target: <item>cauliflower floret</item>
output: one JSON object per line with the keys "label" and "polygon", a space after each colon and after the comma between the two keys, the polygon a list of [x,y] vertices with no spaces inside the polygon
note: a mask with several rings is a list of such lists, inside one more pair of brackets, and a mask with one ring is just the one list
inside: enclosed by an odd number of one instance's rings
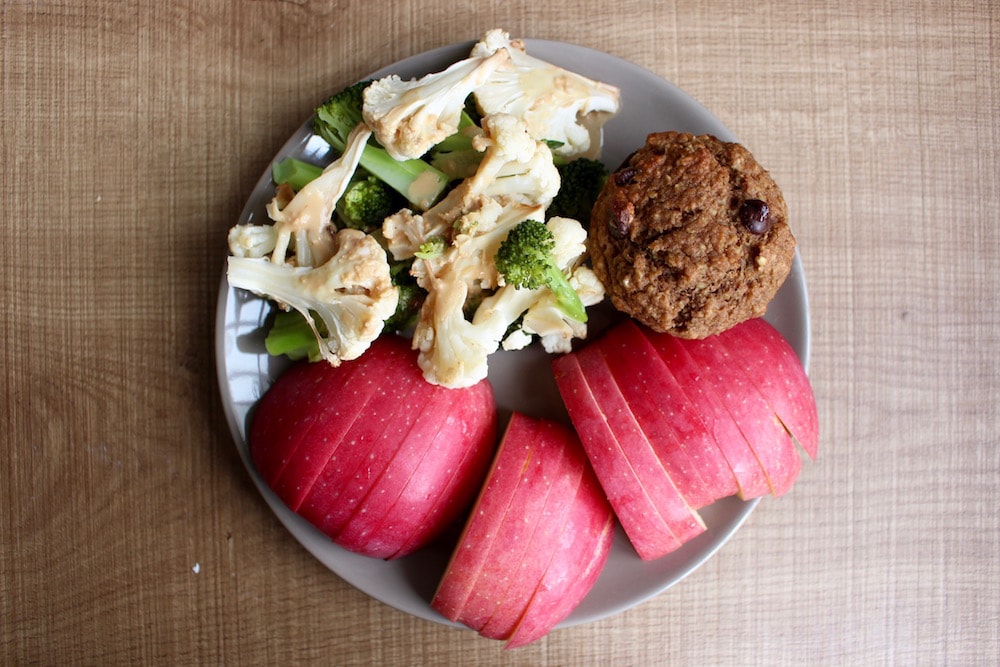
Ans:
{"label": "cauliflower floret", "polygon": [[501,317],[469,319],[466,312],[486,290],[497,286],[499,279],[493,260],[497,248],[510,230],[527,218],[540,219],[544,214],[544,208],[513,204],[503,206],[494,200],[486,198],[480,200],[480,207],[463,215],[454,225],[455,232],[450,242],[436,255],[415,259],[411,271],[428,294],[421,309],[420,318],[415,327],[413,339],[414,347],[419,350],[418,361],[427,381],[449,387],[471,386],[488,375],[488,356],[497,350],[511,322]]}
{"label": "cauliflower floret", "polygon": [[[439,202],[420,215],[404,209],[383,221],[383,235],[394,258],[400,261],[414,256],[423,244],[435,237],[444,237],[449,240],[458,221],[468,214],[490,207],[490,201],[501,206],[520,205],[530,207],[548,207],[559,188],[560,179],[547,144],[530,138],[523,123],[512,116],[500,114],[483,119],[483,134],[473,139],[476,149],[483,152],[483,157],[475,174],[459,183]],[[467,218],[466,225],[470,222],[480,218]]]}
{"label": "cauliflower floret", "polygon": [[603,125],[620,110],[620,92],[617,87],[590,79],[527,54],[522,40],[511,40],[508,34],[500,30],[491,30],[473,48],[471,56],[483,58],[492,53],[506,51],[510,57],[510,62],[496,70],[487,81],[473,92],[482,114],[509,113],[523,120],[534,138],[561,143],[555,153],[566,158],[581,156],[596,158],[600,151],[600,132]]}
{"label": "cauliflower floret", "polygon": [[433,146],[458,131],[461,113],[468,95],[490,78],[496,69],[510,60],[507,50],[497,50],[482,57],[471,57],[455,63],[443,71],[429,74],[419,79],[405,80],[394,74],[376,81],[366,88],[364,94],[363,117],[387,152],[396,160],[419,158]]}
{"label": "cauliflower floret", "polygon": [[[335,251],[322,265],[315,267],[300,267],[276,263],[263,258],[229,256],[227,275],[232,287],[245,289],[275,301],[284,308],[298,310],[310,325],[319,344],[321,354],[330,363],[336,366],[342,361],[354,359],[361,355],[382,331],[384,323],[395,311],[398,299],[398,290],[392,283],[386,253],[374,238],[358,230],[344,229],[332,237]],[[320,329],[312,314],[319,315],[324,331]]]}
{"label": "cauliflower floret", "polygon": [[[278,265],[288,262],[299,267],[310,267],[324,264],[334,252],[335,244],[331,228],[331,218],[337,202],[343,194],[357,168],[364,147],[371,133],[365,125],[359,124],[349,136],[345,152],[323,170],[320,176],[307,184],[289,200],[281,188],[266,208],[273,225],[236,225],[229,231],[228,240],[230,252],[237,257],[260,258],[270,255],[270,261]],[[295,257],[289,262],[286,256],[291,248]]]}

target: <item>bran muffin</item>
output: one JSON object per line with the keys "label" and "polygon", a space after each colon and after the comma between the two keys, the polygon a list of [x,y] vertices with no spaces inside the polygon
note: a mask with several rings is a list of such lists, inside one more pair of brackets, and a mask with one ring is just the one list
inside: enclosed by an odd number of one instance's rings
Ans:
{"label": "bran muffin", "polygon": [[751,318],[761,316],[789,273],[796,244],[787,222],[787,206],[777,184],[744,147],[709,136],[663,131],[648,135],[646,143],[611,174],[593,209],[588,244],[593,267],[616,308],[653,329],[685,338],[705,338]]}

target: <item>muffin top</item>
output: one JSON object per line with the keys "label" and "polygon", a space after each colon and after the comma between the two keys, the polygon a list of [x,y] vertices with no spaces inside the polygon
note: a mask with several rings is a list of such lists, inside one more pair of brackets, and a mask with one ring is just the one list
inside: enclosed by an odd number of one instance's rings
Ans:
{"label": "muffin top", "polygon": [[588,244],[594,271],[603,283],[614,307],[653,329],[686,338],[705,338],[753,317],[761,317],[789,273],[796,243],[788,224],[786,203],[776,183],[743,146],[710,136],[675,132],[650,133],[645,144],[611,174],[593,209]]}

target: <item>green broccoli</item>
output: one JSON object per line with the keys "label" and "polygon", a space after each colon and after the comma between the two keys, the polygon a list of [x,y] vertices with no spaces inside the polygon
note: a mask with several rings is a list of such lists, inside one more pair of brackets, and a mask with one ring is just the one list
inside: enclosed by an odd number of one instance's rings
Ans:
{"label": "green broccoli", "polygon": [[[317,361],[322,358],[316,336],[303,315],[298,311],[293,309],[287,311],[275,308],[270,328],[265,338],[265,347],[268,353],[273,356],[285,355],[294,361],[307,358],[311,361]],[[322,327],[322,321],[318,321],[316,325]]]}
{"label": "green broccoli", "polygon": [[[404,196],[416,209],[425,210],[436,201],[448,184],[449,178],[426,161],[415,159],[400,161],[394,159],[381,147],[369,142],[360,158],[360,166]],[[363,91],[372,82],[364,80],[335,94],[315,110],[314,131],[339,153],[345,150],[347,138],[352,130],[362,121]]]}
{"label": "green broccoli", "polygon": [[585,228],[589,227],[591,212],[598,196],[604,186],[609,174],[607,167],[597,159],[578,158],[568,162],[557,165],[561,180],[560,189],[547,210],[548,217],[564,217],[574,219],[581,223]]}
{"label": "green broccoli", "polygon": [[381,228],[384,218],[405,207],[405,199],[382,181],[372,176],[353,180],[336,204],[338,227],[348,227],[370,233]]}
{"label": "green broccoli", "polygon": [[288,157],[272,165],[272,180],[278,185],[287,183],[297,192],[322,174],[323,168],[292,157]]}
{"label": "green broccoli", "polygon": [[475,173],[483,157],[483,153],[473,148],[472,139],[477,124],[470,112],[468,102],[461,114],[457,132],[444,139],[430,150],[428,156],[431,164],[436,168],[444,173],[452,180],[458,180],[466,178]]}
{"label": "green broccoli", "polygon": [[500,245],[494,259],[496,268],[508,284],[523,288],[534,289],[546,287],[554,293],[560,308],[568,317],[580,322],[587,322],[586,310],[579,296],[555,261],[553,254],[555,240],[552,233],[544,223],[529,219],[518,224]]}

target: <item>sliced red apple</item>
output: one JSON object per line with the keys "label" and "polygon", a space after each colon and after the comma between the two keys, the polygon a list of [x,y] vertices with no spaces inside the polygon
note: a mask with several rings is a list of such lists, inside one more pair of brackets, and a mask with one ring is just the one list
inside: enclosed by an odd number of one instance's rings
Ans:
{"label": "sliced red apple", "polygon": [[660,515],[657,507],[637,478],[635,470],[631,467],[588,382],[575,355],[571,353],[555,358],[552,363],[555,380],[568,412],[594,470],[618,518],[637,553],[644,559],[652,559],[679,548],[681,542]]}
{"label": "sliced red apple", "polygon": [[[491,386],[485,381],[467,389],[446,390],[425,382],[408,341],[395,336],[382,336],[362,357],[335,368],[324,362],[310,363],[304,371],[282,374],[262,400],[252,423],[249,441],[252,459],[264,462],[263,478],[276,480],[273,487],[284,502],[335,540],[376,481],[384,479],[383,471],[408,469],[426,457],[430,437],[432,450],[437,445],[441,463],[433,468],[435,479],[430,481],[428,466],[421,466],[426,480],[422,496],[409,498],[405,509],[419,519],[403,523],[408,530],[397,530],[396,547],[416,550],[438,535],[467,506],[480,484],[495,445],[496,415]],[[395,523],[396,502],[366,505],[365,526]],[[307,397],[323,407],[311,420],[293,421],[282,416],[299,414],[293,402]],[[341,546],[366,554],[367,541],[362,536]],[[422,431],[416,428],[422,417],[436,423],[431,431]],[[430,400],[437,392],[447,391],[449,400]],[[434,414],[425,413],[429,404],[438,406]],[[316,476],[324,475],[324,484],[316,485]],[[276,462],[284,467],[275,476]],[[365,530],[352,530],[352,535],[364,534]]]}
{"label": "sliced red apple", "polygon": [[788,431],[810,457],[814,460],[818,453],[818,415],[813,389],[803,366],[792,348],[776,329],[765,320],[758,318],[743,323],[719,335],[719,344],[727,349],[737,366],[744,371],[747,379],[760,393]]}
{"label": "sliced red apple", "polygon": [[[568,517],[578,499],[579,488],[586,472],[590,473],[592,487],[597,484],[577,436],[567,426],[546,420],[542,422],[540,439],[548,439],[562,442],[563,457],[561,469],[556,475],[537,523],[530,539],[530,547],[522,557],[520,563],[509,577],[510,582],[501,600],[492,615],[479,631],[482,636],[495,639],[508,639],[523,616],[525,610],[546,570],[550,559],[546,554],[554,554]],[[604,500],[604,512],[609,514],[606,500]]]}
{"label": "sliced red apple", "polygon": [[597,581],[608,559],[614,534],[614,517],[610,512],[602,513],[602,506],[606,507],[600,486],[591,469],[587,469],[581,482],[572,514],[563,529],[559,546],[554,551],[542,580],[538,585],[523,616],[510,636],[506,648],[512,649],[526,645],[544,636],[575,609]]}
{"label": "sliced red apple", "polygon": [[[508,597],[509,589],[517,578],[525,579],[527,574],[523,570],[526,553],[530,546],[534,558],[551,546],[544,538],[545,531],[553,532],[562,522],[563,516],[557,517],[557,523],[545,511],[554,486],[564,473],[566,438],[556,437],[537,420],[515,412],[511,418],[512,422],[529,422],[531,426],[530,432],[531,450],[513,495],[510,510],[501,520],[496,528],[488,554],[457,620],[467,627],[480,631],[498,609],[509,603]],[[508,441],[528,433],[527,429],[521,429],[514,423],[508,433]],[[568,507],[570,502],[564,502],[563,506]],[[541,575],[538,571],[535,580]]]}
{"label": "sliced red apple", "polygon": [[430,605],[448,620],[455,621],[459,618],[487,558],[496,532],[510,509],[521,475],[532,459],[534,424],[527,421],[510,419],[485,482],[471,511],[445,572]]}
{"label": "sliced red apple", "polygon": [[[461,392],[462,404],[455,405],[456,394],[443,387],[431,384],[431,393],[416,411],[417,416],[405,438],[412,446],[390,460],[382,467],[382,472],[334,539],[346,548],[357,551],[363,549],[366,554],[380,558],[399,557],[407,539],[419,528],[425,516],[421,513],[427,498],[441,495],[454,478],[474,477],[482,479],[493,448],[472,446],[466,449],[467,454],[476,455],[477,461],[445,444],[457,435],[448,427],[449,423],[475,423],[475,420],[449,418],[452,412],[470,409],[474,412],[490,410],[491,392]],[[457,434],[462,438],[484,437],[495,440],[495,426],[484,424],[481,434]],[[427,471],[425,461],[433,452],[434,471]],[[464,498],[471,498],[470,494],[463,492]],[[470,467],[479,472],[466,472]]]}
{"label": "sliced red apple", "polygon": [[[528,642],[543,635],[564,619],[591,589],[610,551],[614,516],[573,431],[564,426],[514,413],[484,486],[431,603],[444,617],[477,627],[482,635],[505,640],[522,624],[532,632],[521,637]],[[530,506],[540,510],[531,514],[525,509]]]}
{"label": "sliced red apple", "polygon": [[602,351],[619,387],[648,438],[687,502],[696,509],[737,493],[738,488],[734,474],[701,416],[680,387],[638,325],[631,320],[625,320],[592,343]]}
{"label": "sliced red apple", "polygon": [[694,361],[682,344],[676,344],[679,339],[669,335],[643,328],[644,332],[692,403],[704,417],[704,422],[712,433],[719,448],[725,456],[737,480],[740,497],[746,500],[769,494],[771,489],[761,464],[735,422],[711,387],[705,380],[706,369]]}
{"label": "sliced red apple", "polygon": [[422,386],[426,383],[418,373],[410,373],[407,365],[396,372],[392,382],[383,383],[371,398],[370,403],[384,407],[376,411],[371,410],[353,423],[342,439],[339,447],[332,453],[327,464],[298,508],[298,512],[321,530],[335,539],[380,472],[396,456],[398,448],[405,444],[406,433],[419,414],[426,396]]}
{"label": "sliced red apple", "polygon": [[684,346],[694,361],[704,368],[703,378],[711,386],[755,453],[763,468],[774,497],[783,495],[792,487],[801,469],[802,460],[794,443],[770,407],[752,384],[746,379],[745,374],[726,349],[713,337],[701,340],[687,340],[676,343]]}
{"label": "sliced red apple", "polygon": [[[605,358],[597,346],[586,346],[574,353],[589,387],[611,430],[629,467],[634,471],[634,481],[647,493],[659,514],[681,544],[705,531],[705,525],[696,511],[692,509],[677,488],[644,432],[636,420],[629,404],[619,389]],[[644,530],[648,520],[637,526],[629,527],[623,525],[627,533]]]}

